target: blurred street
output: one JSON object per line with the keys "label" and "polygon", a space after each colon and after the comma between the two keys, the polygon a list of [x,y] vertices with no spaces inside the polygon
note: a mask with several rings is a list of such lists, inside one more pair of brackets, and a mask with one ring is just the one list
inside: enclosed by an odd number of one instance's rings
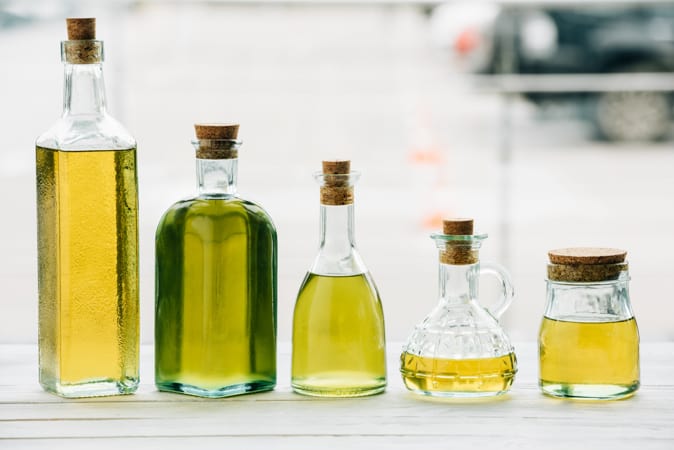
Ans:
{"label": "blurred street", "polygon": [[[105,43],[108,102],[111,114],[122,121],[138,140],[140,194],[141,304],[143,342],[152,342],[154,298],[154,230],[163,212],[175,201],[194,192],[193,122],[239,121],[241,126],[239,185],[242,196],[261,203],[276,221],[279,238],[279,340],[290,341],[294,301],[300,284],[316,253],[318,236],[318,188],[311,176],[326,158],[352,158],[352,167],[363,174],[356,191],[356,232],[359,249],[381,292],[389,341],[401,341],[437,302],[437,251],[428,236],[444,215],[474,217],[477,231],[489,233],[481,258],[505,264],[513,276],[517,297],[503,319],[508,332],[515,341],[535,341],[545,302],[546,251],[554,248],[581,245],[618,247],[628,250],[633,306],[643,340],[674,340],[674,287],[669,263],[674,253],[674,142],[617,144],[595,140],[591,126],[559,109],[542,114],[525,101],[513,98],[509,110],[511,127],[504,129],[504,99],[496,94],[478,91],[465,76],[456,73],[449,55],[430,45],[427,19],[419,7],[237,6],[142,3],[130,9],[102,8],[78,13],[98,15],[98,34]],[[37,338],[37,303],[34,139],[61,114],[62,74],[58,44],[65,36],[64,20],[48,20],[0,31],[0,125],[5,143],[0,152],[0,201],[4,210],[0,227],[0,282],[5,289],[0,326],[0,342],[34,342]],[[513,153],[509,163],[500,158],[505,134],[510,133]],[[488,280],[482,294],[495,295]]]}

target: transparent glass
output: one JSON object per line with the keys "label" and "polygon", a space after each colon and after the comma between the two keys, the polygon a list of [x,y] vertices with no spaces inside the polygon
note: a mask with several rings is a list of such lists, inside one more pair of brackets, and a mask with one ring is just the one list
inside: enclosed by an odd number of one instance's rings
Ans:
{"label": "transparent glass", "polygon": [[[161,218],[156,234],[155,381],[159,390],[183,393],[205,397],[221,397],[272,390],[276,383],[277,241],[276,229],[270,217],[262,207],[240,197],[236,189],[238,159],[197,159],[198,194],[173,204]],[[231,141],[232,148],[238,148],[239,142]]]}
{"label": "transparent glass", "polygon": [[[403,349],[401,357],[401,374],[406,387],[414,393],[438,397],[480,397],[504,394],[512,385],[517,368],[513,346],[498,321],[513,299],[514,293],[510,277],[501,266],[491,263],[480,264],[476,257],[482,241],[487,235],[461,236],[436,234],[432,236],[440,250],[441,256],[450,241],[453,249],[460,248],[475,255],[475,264],[446,264],[441,261],[439,265],[439,302],[435,309],[415,328]],[[491,275],[499,280],[502,293],[495,306],[489,309],[478,304],[480,275]]]}
{"label": "transparent glass", "polygon": [[[320,244],[318,254],[300,288],[294,311],[292,361],[292,386],[295,392],[308,395],[330,397],[354,397],[371,395],[383,392],[386,386],[386,365],[384,320],[381,300],[373,280],[356,249],[354,233],[354,204],[332,206],[320,204]],[[357,172],[346,175],[330,175],[316,174],[316,178],[322,186],[326,177],[342,177],[349,186],[353,186],[359,176]]]}
{"label": "transparent glass", "polygon": [[629,276],[627,270],[623,270],[617,280],[587,283],[577,282],[564,282],[547,280],[547,304],[539,335],[540,387],[545,394],[557,397],[596,399],[616,399],[632,396],[639,386],[639,333],[631,307],[628,289]]}
{"label": "transparent glass", "polygon": [[139,384],[139,314],[136,143],[124,127],[107,113],[102,63],[92,64],[65,64],[63,113],[59,120],[36,140],[36,174],[38,230],[39,342],[39,381],[45,390],[67,397],[80,397],[133,393]]}

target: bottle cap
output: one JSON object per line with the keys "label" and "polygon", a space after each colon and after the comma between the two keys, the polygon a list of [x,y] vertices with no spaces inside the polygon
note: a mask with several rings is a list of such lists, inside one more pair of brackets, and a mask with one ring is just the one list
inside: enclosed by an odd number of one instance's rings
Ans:
{"label": "bottle cap", "polygon": [[548,279],[552,281],[575,282],[597,282],[615,280],[619,278],[622,273],[628,271],[628,265],[625,261],[627,252],[623,250],[611,248],[580,247],[576,248],[565,248],[548,251],[550,262],[547,267]]}
{"label": "bottle cap", "polygon": [[473,235],[473,219],[463,218],[452,218],[443,220],[443,234],[448,235]]}
{"label": "bottle cap", "polygon": [[320,198],[321,204],[326,205],[336,206],[352,204],[354,200],[353,191],[353,187],[349,180],[350,170],[350,160],[326,160],[322,161],[323,181],[324,182],[320,189]]}
{"label": "bottle cap", "polygon": [[92,40],[96,39],[96,18],[66,18],[68,40]]}
{"label": "bottle cap", "polygon": [[71,64],[96,64],[103,61],[103,42],[96,40],[96,18],[67,18],[66,21],[68,40],[62,42],[62,60]]}
{"label": "bottle cap", "polygon": [[322,162],[322,168],[324,174],[350,174],[350,160],[326,160]]}
{"label": "bottle cap", "polygon": [[197,149],[196,156],[199,159],[234,159],[238,157],[238,149],[241,143],[236,140],[238,135],[239,124],[235,123],[198,123],[194,125],[197,139],[194,143]]}
{"label": "bottle cap", "polygon": [[209,139],[213,140],[222,139],[236,140],[238,135],[239,124],[235,123],[198,123],[194,125],[197,139]]}
{"label": "bottle cap", "polygon": [[625,250],[610,248],[578,247],[576,248],[565,248],[548,251],[548,253],[551,263],[558,264],[581,264],[585,265],[606,264],[615,264],[625,262],[627,252]]}

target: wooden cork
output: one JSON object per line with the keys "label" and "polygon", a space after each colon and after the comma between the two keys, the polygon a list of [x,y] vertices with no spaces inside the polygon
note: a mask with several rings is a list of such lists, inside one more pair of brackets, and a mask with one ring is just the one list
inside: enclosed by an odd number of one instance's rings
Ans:
{"label": "wooden cork", "polygon": [[547,269],[549,279],[554,281],[575,282],[595,282],[615,280],[619,278],[621,273],[628,270],[628,265],[625,261],[627,252],[623,250],[610,248],[567,248],[548,251],[550,262]]}
{"label": "wooden cork", "polygon": [[[445,242],[445,249],[440,252],[440,262],[444,264],[461,265],[476,264],[479,259],[478,250],[473,248],[473,243],[469,240],[450,241]],[[454,236],[473,236],[473,219],[461,218],[443,219],[443,234]]]}
{"label": "wooden cork", "polygon": [[350,160],[331,160],[322,162],[322,166],[324,178],[324,183],[320,190],[320,198],[321,204],[335,206],[352,204],[354,200],[353,191],[353,186],[349,183],[350,167]]}
{"label": "wooden cork", "polygon": [[350,160],[330,160],[328,161],[322,161],[322,168],[323,174],[350,174]]}
{"label": "wooden cork", "polygon": [[473,226],[474,222],[473,219],[455,218],[443,220],[443,234],[448,235],[473,235]]}
{"label": "wooden cork", "polygon": [[96,22],[95,18],[66,18],[68,40],[63,42],[63,57],[66,62],[73,64],[94,64],[102,62],[103,58],[103,49],[102,42],[96,40]]}
{"label": "wooden cork", "polygon": [[225,139],[236,140],[238,135],[239,124],[233,123],[202,123],[194,125],[197,139]]}
{"label": "wooden cork", "polygon": [[96,18],[66,18],[68,40],[92,40],[96,39]]}
{"label": "wooden cork", "polygon": [[579,248],[565,248],[548,251],[550,262],[556,264],[615,264],[625,262],[627,252],[621,249],[607,248],[577,247]]}
{"label": "wooden cork", "polygon": [[194,125],[196,134],[199,144],[196,154],[197,159],[234,159],[238,157],[238,148],[241,143],[236,140],[238,136],[239,124],[233,123],[201,123]]}

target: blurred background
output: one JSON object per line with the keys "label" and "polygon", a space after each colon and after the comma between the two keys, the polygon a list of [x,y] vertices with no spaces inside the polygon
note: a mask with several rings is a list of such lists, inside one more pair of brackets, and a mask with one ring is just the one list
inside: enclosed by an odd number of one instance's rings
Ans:
{"label": "blurred background", "polygon": [[[154,296],[154,230],[162,214],[173,202],[195,191],[193,122],[236,121],[241,123],[240,194],[263,205],[275,220],[279,236],[279,340],[290,341],[295,295],[317,249],[319,197],[311,175],[325,158],[349,158],[363,176],[356,190],[356,232],[358,247],[379,288],[384,306],[389,341],[402,341],[437,302],[437,252],[428,234],[440,228],[442,216],[475,217],[477,231],[490,233],[481,253],[482,259],[503,263],[513,275],[517,297],[502,321],[514,341],[535,341],[545,302],[546,252],[553,248],[584,245],[620,247],[629,251],[632,302],[643,340],[674,340],[674,122],[674,3],[666,1],[567,1],[443,2],[431,0],[236,0],[54,1],[0,0],[0,131],[4,143],[0,151],[0,284],[3,288],[0,342],[35,342],[37,338],[37,301],[34,139],[61,115],[63,78],[59,42],[65,38],[65,16],[98,17],[98,35],[106,44],[105,74],[110,112],[137,137],[139,159],[142,340],[152,343]],[[484,303],[495,297],[493,280],[484,278]]]}

